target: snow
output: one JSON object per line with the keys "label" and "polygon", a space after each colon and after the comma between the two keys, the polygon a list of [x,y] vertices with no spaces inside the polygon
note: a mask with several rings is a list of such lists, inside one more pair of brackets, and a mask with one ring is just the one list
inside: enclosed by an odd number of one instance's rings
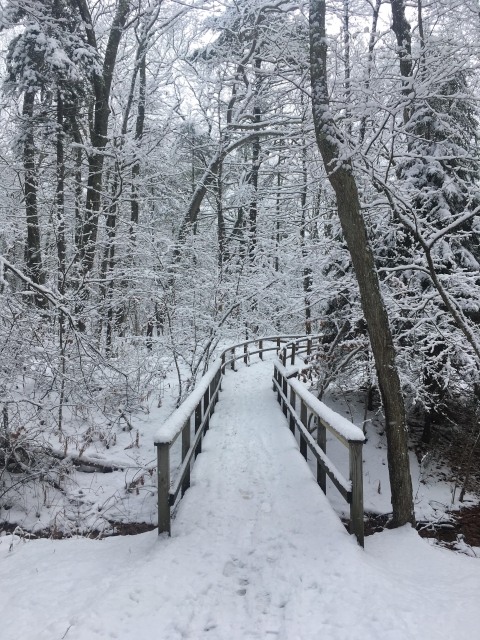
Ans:
{"label": "snow", "polygon": [[298,448],[271,389],[272,362],[264,362],[227,373],[217,407],[192,474],[192,486],[181,501],[173,524],[172,538],[158,537],[155,531],[137,536],[110,538],[99,541],[84,539],[22,541],[9,535],[0,537],[0,618],[2,622],[2,640],[60,640],[129,639],[194,640],[391,640],[447,638],[451,640],[480,640],[480,565],[477,560],[434,547],[408,527],[367,537],[365,551],[348,535],[326,497],[322,494]]}

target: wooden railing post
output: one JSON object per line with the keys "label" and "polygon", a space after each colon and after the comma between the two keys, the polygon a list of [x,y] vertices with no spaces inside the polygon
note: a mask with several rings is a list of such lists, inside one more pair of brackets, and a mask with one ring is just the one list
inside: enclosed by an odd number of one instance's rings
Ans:
{"label": "wooden railing post", "polygon": [[248,364],[248,348],[247,344],[244,344],[244,363],[247,364]]}
{"label": "wooden railing post", "polygon": [[[287,349],[292,348],[291,359],[292,364],[300,349],[300,341],[286,344],[278,354],[279,359],[283,366],[278,362],[274,367],[273,387],[277,394],[277,399],[285,415],[289,420],[289,427],[295,436],[297,428],[300,438],[300,452],[306,460],[309,447],[317,462],[317,483],[325,494],[327,475],[350,506],[350,532],[355,535],[359,544],[363,547],[364,543],[363,502],[363,468],[362,453],[363,441],[361,431],[356,428],[350,439],[341,428],[321,417],[323,409],[315,404],[313,396],[311,402],[309,392],[303,393],[301,386],[293,388],[287,377],[294,377],[295,373],[289,373],[286,369]],[[326,446],[327,442],[326,433],[327,428],[345,445],[349,447],[349,481],[331,467],[332,463],[326,457]],[[313,442],[309,430],[309,411],[315,417],[317,429],[317,443]],[[311,353],[313,346],[313,338],[307,338],[307,350]],[[346,431],[350,433],[348,426]],[[321,336],[319,340],[321,345]]]}
{"label": "wooden railing post", "polygon": [[281,340],[279,336],[277,339],[277,351],[276,349],[277,356],[280,350],[281,344]]}
{"label": "wooden railing post", "polygon": [[356,535],[359,544],[364,547],[363,498],[363,467],[362,452],[363,442],[349,442],[350,464],[350,479],[352,483],[352,499],[350,507],[350,532]]}
{"label": "wooden railing post", "polygon": [[[190,448],[191,434],[191,418],[188,418],[182,431],[182,462],[184,461],[187,455]],[[182,484],[182,497],[187,489],[190,487],[190,469],[188,469]]]}
{"label": "wooden railing post", "polygon": [[221,361],[222,365],[221,370],[224,375],[225,371],[225,353],[223,352],[221,356]]}
{"label": "wooden railing post", "polygon": [[[202,422],[202,401],[200,401],[195,410],[195,433],[197,433],[199,429]],[[201,454],[202,439],[200,438],[199,442],[195,450],[195,458],[197,457],[200,452]]]}
{"label": "wooden railing post", "polygon": [[[317,426],[317,442],[320,448],[326,453],[326,428],[320,420],[319,418],[316,418]],[[324,468],[317,462],[317,482],[324,493],[326,494],[326,473]]]}
{"label": "wooden railing post", "polygon": [[231,369],[235,371],[235,348],[232,348],[231,351],[232,362],[231,363]]}
{"label": "wooden railing post", "polygon": [[[290,403],[293,409],[297,408],[296,407],[296,395],[292,387],[290,387]],[[292,413],[290,415],[290,429],[295,436],[295,420]]]}
{"label": "wooden railing post", "polygon": [[310,355],[311,353],[312,341],[309,337],[309,339],[307,339],[307,355]]}
{"label": "wooden railing post", "polygon": [[210,388],[208,387],[203,397],[203,416],[206,418],[204,428],[205,433],[209,428],[209,414],[208,410],[210,395],[209,390],[210,392]]}
{"label": "wooden railing post", "polygon": [[169,498],[170,486],[170,457],[169,453],[170,447],[170,443],[157,443],[157,476],[158,498],[158,534],[166,532],[170,537],[171,533],[170,508]]}
{"label": "wooden railing post", "polygon": [[262,361],[263,359],[263,340],[260,340],[259,343],[259,357]]}
{"label": "wooden railing post", "polygon": [[[307,407],[304,401],[301,399],[301,413],[300,418],[303,425],[308,429],[308,424]],[[307,460],[307,443],[305,439],[300,432],[300,452],[303,457]]]}
{"label": "wooden railing post", "polygon": [[214,411],[215,401],[214,401],[216,385],[215,384],[216,378],[216,374],[210,384],[210,398],[211,404],[210,413],[210,417],[213,415]]}

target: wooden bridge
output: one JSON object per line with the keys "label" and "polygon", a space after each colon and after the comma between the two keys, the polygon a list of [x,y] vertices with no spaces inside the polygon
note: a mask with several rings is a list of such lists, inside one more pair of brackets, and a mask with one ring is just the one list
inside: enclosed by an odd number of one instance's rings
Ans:
{"label": "wooden bridge", "polygon": [[[363,434],[309,394],[300,380],[304,354],[315,349],[318,338],[273,337],[228,348],[182,405],[170,417],[158,432],[160,531],[171,533],[111,537],[100,541],[83,538],[19,542],[9,551],[10,537],[0,537],[0,610],[3,640],[48,640],[64,638],[68,640],[151,640],[372,640],[479,639],[480,622],[478,561],[430,545],[408,526],[367,537],[364,551],[347,532],[323,491],[327,485],[328,498],[351,503],[351,526],[361,543],[361,453]],[[342,468],[345,478],[335,468],[330,457]]]}
{"label": "wooden bridge", "polygon": [[[265,353],[275,351],[278,357],[273,360],[272,386],[286,419],[286,424],[278,424],[279,429],[289,427],[293,434],[298,436],[300,453],[306,460],[309,450],[316,460],[316,479],[320,489],[326,494],[328,476],[336,489],[350,506],[350,532],[354,534],[362,547],[364,542],[363,519],[363,485],[362,452],[364,437],[362,430],[320,402],[298,379],[298,374],[305,366],[302,355],[310,355],[321,336],[270,336],[242,342],[224,350],[183,403],[176,409],[159,430],[156,436],[158,485],[158,532],[171,534],[171,513],[190,485],[191,470],[196,458],[202,452],[202,444],[222,388],[222,380],[228,369],[236,371],[236,363],[241,360],[248,365],[252,356],[258,356],[263,361]],[[327,429],[349,450],[349,479],[344,477],[327,455]],[[177,465],[171,454],[173,445],[181,438],[181,455]]]}

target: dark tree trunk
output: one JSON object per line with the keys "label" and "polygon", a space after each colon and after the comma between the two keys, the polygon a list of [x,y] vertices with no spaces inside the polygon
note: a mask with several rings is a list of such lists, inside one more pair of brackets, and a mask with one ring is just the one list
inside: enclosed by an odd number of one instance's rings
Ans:
{"label": "dark tree trunk", "polygon": [[74,180],[75,188],[74,192],[75,222],[75,247],[76,255],[80,256],[81,242],[83,234],[83,221],[82,198],[82,152],[83,140],[80,131],[77,119],[76,104],[71,106],[70,121],[71,129],[74,141],[77,146],[74,152]]}
{"label": "dark tree trunk", "polygon": [[217,213],[217,223],[218,245],[218,261],[221,269],[227,259],[226,252],[226,227],[223,209],[223,202],[222,163],[219,168],[217,179],[216,197]]}
{"label": "dark tree trunk", "polygon": [[107,243],[105,248],[101,270],[102,292],[107,309],[106,328],[106,350],[107,354],[111,354],[112,345],[112,341],[115,325],[116,316],[114,303],[113,299],[114,295],[114,287],[113,272],[115,265],[115,246],[117,211],[117,205],[119,196],[118,189],[118,182],[119,168],[117,165],[111,190],[112,196],[106,219]]}
{"label": "dark tree trunk", "polygon": [[61,294],[65,293],[66,259],[65,222],[64,199],[65,164],[64,159],[64,109],[62,96],[59,89],[57,92],[57,128],[56,151],[57,186],[56,193],[57,215],[57,236],[56,240],[57,244],[58,270],[58,288]]}
{"label": "dark tree trunk", "polygon": [[[136,76],[140,75],[139,98],[136,122],[135,138],[137,145],[132,170],[130,228],[130,234],[131,242],[128,254],[128,262],[131,266],[134,260],[133,255],[133,246],[136,241],[139,216],[138,183],[140,172],[140,160],[138,156],[139,142],[143,136],[145,115],[146,85],[146,40],[142,40],[137,50],[136,61],[131,80],[129,93],[121,130],[121,145],[122,147],[128,130],[128,124],[135,95]],[[107,348],[110,352],[114,323],[119,330],[120,335],[124,334],[125,325],[129,301],[125,297],[114,312],[113,306],[113,279],[109,285],[109,301],[107,327]],[[123,169],[117,162],[113,190],[113,198],[107,223],[111,240],[111,247],[112,257],[109,268],[113,271],[114,263],[113,257],[115,249],[114,244],[116,230],[115,229],[120,192],[118,192],[119,176]],[[123,276],[116,285],[121,291],[126,291],[128,284]],[[113,221],[110,229],[109,220]]]}
{"label": "dark tree trunk", "polygon": [[[368,63],[367,78],[365,82],[365,93],[367,96],[370,88],[370,83],[373,59],[373,53],[376,41],[377,23],[382,0],[376,0],[375,5],[373,8],[372,23],[369,41],[368,54]],[[362,118],[360,127],[359,138],[361,144],[364,140],[366,130],[367,118],[364,114]]]}
{"label": "dark tree trunk", "polygon": [[[254,262],[257,239],[257,225],[258,203],[258,181],[260,165],[260,139],[257,135],[252,142],[252,164],[249,178],[249,182],[252,187],[253,192],[253,196],[250,203],[249,218],[249,255],[250,263]],[[256,105],[253,110],[254,118],[255,123],[259,123],[261,118],[260,106]],[[255,69],[260,71],[261,65],[261,59],[257,58],[255,61]],[[260,81],[257,78],[256,87],[257,101]]]}
{"label": "dark tree trunk", "polygon": [[[93,149],[88,159],[89,173],[80,254],[83,272],[87,273],[92,269],[94,261],[101,200],[104,156],[104,151],[108,138],[108,124],[110,112],[109,102],[111,86],[119,45],[130,8],[130,0],[119,0],[109,35],[105,51],[102,73],[94,73],[93,80],[93,86],[95,98],[93,113],[93,125],[91,133],[91,142]],[[76,4],[84,24],[88,43],[94,50],[98,51],[91,15],[86,0],[76,0]]]}
{"label": "dark tree trunk", "polygon": [[[307,259],[308,253],[305,243],[306,225],[306,218],[307,196],[308,181],[306,155],[306,146],[304,139],[302,154],[302,172],[303,182],[301,196],[301,223],[300,236],[302,251],[302,256],[305,264]],[[312,289],[312,268],[305,266],[303,272],[303,284],[305,308],[305,331],[307,335],[311,335],[311,312],[310,297]]]}
{"label": "dark tree trunk", "polygon": [[280,236],[280,230],[281,224],[280,215],[281,193],[282,179],[282,175],[280,169],[282,159],[279,155],[277,167],[277,191],[276,195],[275,224],[275,253],[274,268],[277,273],[279,270]]}
{"label": "dark tree trunk", "polygon": [[341,145],[329,109],[326,62],[327,54],[325,23],[325,0],[312,0],[310,7],[310,54],[313,112],[317,143],[331,184],[336,194],[338,212],[344,236],[350,252],[359,287],[362,307],[368,327],[385,414],[389,469],[393,515],[393,526],[401,526],[407,523],[414,523],[413,497],[408,454],[408,437],[401,386],[395,361],[395,349],[375,267],[373,254],[368,242],[366,226],[361,212],[357,187],[351,166],[345,162],[339,163]]}
{"label": "dark tree trunk", "polygon": [[392,29],[396,35],[400,64],[401,75],[404,77],[410,77],[412,70],[411,45],[411,30],[410,25],[406,19],[405,12],[405,0],[391,0],[392,16]]}
{"label": "dark tree trunk", "polygon": [[139,98],[136,124],[135,139],[137,144],[136,151],[137,156],[132,169],[131,211],[131,232],[133,240],[136,236],[136,228],[138,224],[139,218],[138,182],[140,174],[140,161],[138,154],[141,139],[142,139],[144,130],[146,95],[146,55],[144,54],[140,57],[139,64]]}
{"label": "dark tree trunk", "polygon": [[[412,74],[413,63],[411,53],[411,29],[405,15],[405,0],[391,0],[392,16],[392,29],[396,36],[398,48],[398,52],[400,67],[400,71],[403,78],[410,78]],[[410,80],[403,80],[403,92],[406,97],[411,93]],[[407,123],[410,117],[410,109],[408,105],[404,108],[403,116],[404,122]]]}
{"label": "dark tree trunk", "polygon": [[[37,184],[35,162],[34,129],[33,119],[34,113],[35,91],[27,90],[24,95],[22,114],[24,131],[23,162],[25,175],[24,187],[27,233],[26,258],[26,273],[36,285],[45,285],[45,274],[43,269],[37,201]],[[46,298],[37,294],[34,298],[36,305],[40,308],[47,308]]]}

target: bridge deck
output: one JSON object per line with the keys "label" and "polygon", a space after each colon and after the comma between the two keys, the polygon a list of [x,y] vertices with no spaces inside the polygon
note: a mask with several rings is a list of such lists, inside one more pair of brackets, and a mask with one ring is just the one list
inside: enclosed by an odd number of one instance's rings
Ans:
{"label": "bridge deck", "polygon": [[[271,389],[272,364],[267,361],[227,373],[221,397],[192,476],[192,486],[181,502],[170,539],[153,533],[98,542],[87,540],[50,541],[42,540],[26,544],[5,566],[5,576],[0,576],[3,599],[2,626],[25,639],[59,638],[90,640],[101,638],[179,640],[315,640],[403,640],[415,638],[478,638],[479,613],[475,602],[480,584],[471,560],[429,548],[413,531],[387,532],[380,540],[390,540],[389,550],[382,558],[381,545],[371,543],[378,557],[369,554],[369,538],[365,552],[348,535],[312,476],[293,439]],[[460,585],[451,582],[453,562],[466,562]],[[396,548],[390,566],[385,560]]]}

